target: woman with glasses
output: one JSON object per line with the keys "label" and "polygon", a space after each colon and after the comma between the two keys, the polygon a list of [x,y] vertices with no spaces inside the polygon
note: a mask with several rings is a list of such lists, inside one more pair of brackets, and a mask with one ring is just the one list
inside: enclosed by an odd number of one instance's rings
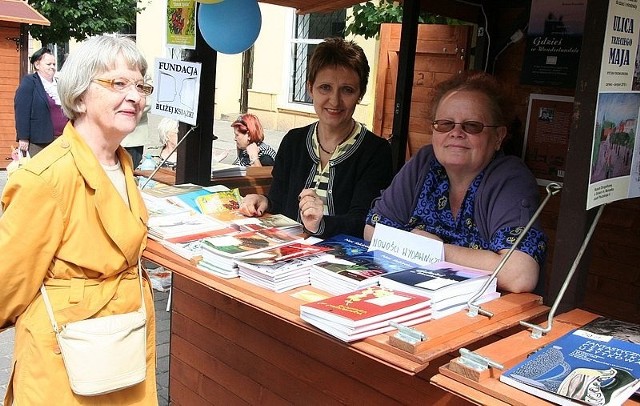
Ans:
{"label": "woman with glasses", "polygon": [[34,156],[61,134],[68,120],[61,107],[55,78],[56,70],[56,59],[49,49],[42,48],[33,53],[30,60],[34,73],[23,77],[15,94],[14,101],[15,124],[19,149],[25,153],[29,152],[30,156]]}
{"label": "woman with glasses", "polygon": [[245,197],[240,209],[244,215],[259,216],[266,212],[283,214],[302,223],[307,234],[324,238],[339,234],[346,234],[362,237],[365,218],[372,201],[392,180],[391,150],[388,142],[367,130],[365,126],[352,119],[356,106],[365,94],[368,81],[369,65],[363,49],[353,42],[338,38],[329,38],[316,46],[309,63],[307,86],[318,120],[313,124],[288,131],[279,147],[272,173],[273,179],[268,196],[252,194]]}
{"label": "woman with glasses", "polygon": [[[9,177],[1,198],[3,214],[0,218],[0,251],[4,253],[0,265],[0,330],[15,326],[14,370],[9,383],[4,404],[34,405],[38,404],[67,405],[89,404],[122,405],[156,405],[154,306],[150,284],[139,276],[138,265],[141,254],[146,245],[148,214],[134,178],[131,157],[119,143],[136,128],[153,87],[142,80],[148,68],[145,59],[130,39],[103,36],[92,38],[83,43],[69,56],[61,73],[58,86],[62,107],[70,120],[61,136]],[[43,284],[46,291],[58,325],[81,320],[136,311],[141,305],[141,289],[146,309],[146,344],[140,351],[146,351],[146,379],[136,385],[107,394],[89,397],[75,395],[72,391],[40,289]]]}
{"label": "woman with glasses", "polygon": [[234,129],[234,138],[236,143],[237,153],[237,157],[233,164],[244,166],[273,166],[275,161],[276,151],[270,146],[264,142],[264,133],[263,128],[258,117],[252,114],[243,114],[236,119],[231,125]]}
{"label": "woman with glasses", "polygon": [[[409,161],[395,177],[391,185],[374,204],[367,217],[365,238],[370,239],[377,223],[413,232],[442,241],[445,248],[445,260],[462,265],[493,271],[538,207],[539,193],[535,178],[519,158],[505,155],[500,148],[507,134],[508,101],[497,81],[486,73],[467,72],[439,84],[434,91],[431,125],[433,129],[432,144],[424,147]],[[532,291],[536,287],[539,271],[544,262],[547,237],[537,223],[528,233],[506,263],[498,277],[498,288],[514,292]]]}

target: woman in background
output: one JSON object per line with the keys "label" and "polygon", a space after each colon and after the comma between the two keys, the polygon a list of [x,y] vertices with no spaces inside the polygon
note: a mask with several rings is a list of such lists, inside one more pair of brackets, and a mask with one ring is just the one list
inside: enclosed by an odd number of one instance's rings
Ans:
{"label": "woman in background", "polygon": [[160,152],[160,158],[161,162],[165,160],[164,166],[175,166],[177,158],[177,152],[174,150],[177,144],[178,140],[179,124],[177,120],[165,117],[159,123],[157,129],[159,140],[163,147]]}
{"label": "woman in background", "polygon": [[307,87],[319,120],[308,126],[291,130],[284,137],[279,147],[272,173],[273,179],[268,196],[254,194],[244,197],[240,210],[246,216],[259,216],[266,212],[283,214],[302,223],[306,233],[323,238],[343,233],[362,238],[366,215],[373,199],[379,195],[381,190],[388,186],[393,176],[390,144],[353,119],[356,106],[365,94],[370,70],[363,49],[353,42],[338,38],[329,38],[316,46],[309,63]]}
{"label": "woman in background", "polygon": [[258,117],[252,114],[243,114],[236,119],[231,125],[234,129],[235,140],[237,151],[237,157],[233,164],[244,166],[273,166],[275,161],[276,151],[270,146],[264,142],[264,133],[262,125]]}
{"label": "woman in background", "polygon": [[[367,218],[365,238],[370,240],[377,222],[443,241],[445,261],[491,271],[495,269],[537,209],[539,194],[535,178],[518,157],[505,155],[500,147],[507,133],[507,111],[510,104],[501,87],[494,77],[483,72],[465,72],[437,85],[434,91],[430,124],[433,129],[432,145],[425,146],[409,161],[395,177],[391,185],[374,204]],[[527,233],[498,276],[498,288],[514,292],[532,291],[538,282],[539,272],[545,260],[547,238],[538,222]]]}
{"label": "woman in background", "polygon": [[61,134],[68,120],[63,112],[58,94],[56,81],[54,77],[56,72],[56,61],[54,56],[48,48],[41,48],[32,55],[30,60],[34,73],[23,77],[14,97],[14,109],[17,138],[20,150],[34,156]]}
{"label": "woman in background", "polygon": [[[0,330],[15,326],[15,342],[12,373],[5,397],[4,405],[157,405],[155,370],[155,330],[154,305],[150,285],[146,279],[140,280],[138,269],[139,260],[146,245],[148,214],[134,178],[131,157],[119,143],[136,128],[153,87],[143,81],[148,64],[129,38],[101,36],[86,41],[70,55],[61,74],[59,88],[62,105],[71,121],[60,137],[9,178],[0,200],[4,211],[0,221],[0,252],[4,253],[0,267]],[[141,283],[147,316],[145,353],[146,357],[146,379],[134,386],[90,398],[76,395],[72,392],[63,361],[40,291],[44,283],[58,324],[135,311],[141,307]]]}

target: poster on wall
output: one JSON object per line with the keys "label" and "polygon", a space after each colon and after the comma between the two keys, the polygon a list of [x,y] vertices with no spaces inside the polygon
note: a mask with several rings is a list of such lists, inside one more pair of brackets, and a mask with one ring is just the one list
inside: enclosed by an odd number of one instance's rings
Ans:
{"label": "poster on wall", "polygon": [[196,39],[196,7],[195,0],[168,0],[166,14],[166,46],[185,49],[195,49]]}
{"label": "poster on wall", "polygon": [[545,186],[552,182],[562,183],[564,177],[566,156],[573,110],[573,97],[541,94],[530,94],[522,156],[524,161],[533,173],[537,180],[539,185]]}
{"label": "poster on wall", "polygon": [[601,65],[600,79],[593,138],[587,202],[587,209],[618,200],[640,196],[640,148],[635,147],[638,143],[638,121],[640,109],[640,94],[637,90],[639,60],[637,49],[639,40],[638,27],[640,20],[640,13],[637,0],[610,0],[609,5]]}
{"label": "poster on wall", "polygon": [[527,35],[527,42],[521,77],[521,84],[574,88],[576,82],[586,11],[587,0],[560,1],[556,0],[532,0]]}
{"label": "poster on wall", "polygon": [[154,92],[155,98],[150,113],[159,115],[177,120],[192,125],[196,125],[199,96],[199,92],[201,68],[201,64],[196,62],[189,62],[163,58],[156,58],[154,74],[156,89]]}

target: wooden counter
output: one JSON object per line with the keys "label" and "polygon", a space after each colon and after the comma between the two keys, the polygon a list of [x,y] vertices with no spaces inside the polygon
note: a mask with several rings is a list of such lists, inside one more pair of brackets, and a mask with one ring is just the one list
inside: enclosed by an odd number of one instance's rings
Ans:
{"label": "wooden counter", "polygon": [[[272,167],[248,167],[245,176],[224,177],[212,179],[212,184],[219,184],[227,186],[231,189],[238,188],[242,196],[253,193],[262,194],[268,194],[272,179],[271,173]],[[152,178],[159,182],[171,185],[175,184],[175,171],[168,168],[160,168]],[[153,171],[144,171],[136,170],[134,174],[144,176],[149,176]]]}
{"label": "wooden counter", "polygon": [[[462,399],[478,405],[510,405],[527,406],[550,405],[554,404],[498,381],[502,371],[491,368],[479,374],[459,365],[457,358],[439,368],[439,373],[430,378],[433,383],[441,388],[457,395]],[[599,316],[581,309],[576,309],[569,312],[556,316],[550,332],[539,339],[532,339],[530,331],[522,331],[473,351],[504,366],[506,371],[525,359],[532,352],[574,329],[584,325]],[[624,405],[640,405],[638,401],[634,399],[625,401]]]}
{"label": "wooden counter", "polygon": [[391,345],[389,339],[395,332],[383,334],[352,343],[344,343],[305,323],[299,316],[299,307],[302,301],[290,295],[301,290],[318,291],[309,286],[279,294],[252,285],[239,278],[222,279],[203,272],[150,239],[144,257],[173,271],[170,365],[170,397],[173,405],[248,403],[253,404],[417,404],[442,405],[469,404],[464,400],[430,384],[429,379],[437,372],[437,368],[455,357],[460,347],[474,348],[497,340],[520,329],[518,320],[535,318],[547,313],[548,307],[541,305],[540,297],[530,294],[508,295],[482,306],[497,313],[491,320],[482,316],[470,317],[464,312],[415,326],[429,336],[428,340],[406,350]]}

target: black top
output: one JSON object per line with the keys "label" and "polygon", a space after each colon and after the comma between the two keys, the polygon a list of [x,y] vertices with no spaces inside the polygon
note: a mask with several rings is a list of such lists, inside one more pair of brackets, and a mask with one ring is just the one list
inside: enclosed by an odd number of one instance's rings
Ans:
{"label": "black top", "polygon": [[[356,137],[354,144],[336,159],[329,162],[329,186],[327,192],[327,203],[330,215],[324,215],[316,236],[324,238],[339,234],[348,234],[353,236],[362,237],[365,224],[365,219],[374,198],[378,197],[383,189],[389,185],[393,177],[390,144],[385,140],[377,136],[362,126],[362,130]],[[279,147],[272,173],[273,179],[268,196],[270,213],[280,213],[300,221],[298,195],[304,189],[312,186],[320,160],[313,146],[313,138],[317,122],[308,126],[291,130],[284,137]]]}

